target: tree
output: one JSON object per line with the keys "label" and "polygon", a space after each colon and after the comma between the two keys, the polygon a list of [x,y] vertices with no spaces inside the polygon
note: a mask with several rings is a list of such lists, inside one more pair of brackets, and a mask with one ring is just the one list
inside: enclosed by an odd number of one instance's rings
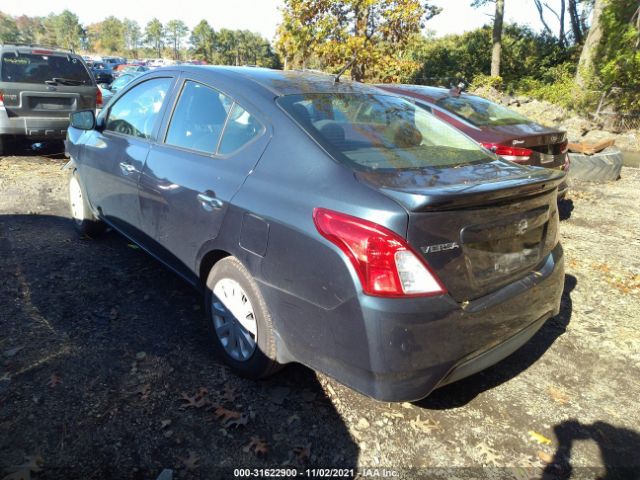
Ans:
{"label": "tree", "polygon": [[62,13],[53,17],[53,26],[55,33],[56,45],[63,48],[76,49],[80,47],[82,38],[84,35],[84,31],[80,23],[77,15],[68,10],[64,10]]}
{"label": "tree", "polygon": [[215,31],[206,20],[201,20],[194,28],[191,35],[190,42],[193,47],[195,56],[200,59],[204,60],[209,63],[211,63],[213,59],[214,53]]}
{"label": "tree", "polygon": [[10,16],[0,12],[0,43],[4,42],[9,43],[18,42],[20,39],[20,34],[17,27],[15,19]]}
{"label": "tree", "polygon": [[29,17],[25,15],[21,15],[15,19],[16,25],[20,34],[20,42],[31,44],[38,43],[42,43],[42,38],[44,34],[44,27],[42,23],[42,19],[38,17]]}
{"label": "tree", "polygon": [[162,53],[164,34],[164,29],[162,24],[157,18],[151,19],[151,21],[147,23],[145,30],[145,38],[147,43],[154,49],[159,59],[162,55]]}
{"label": "tree", "polygon": [[170,20],[166,26],[165,32],[167,39],[168,43],[173,45],[173,51],[174,59],[180,59],[180,49],[183,41],[189,30],[185,23],[181,20]]}
{"label": "tree", "polygon": [[583,88],[587,87],[594,75],[594,61],[600,45],[603,35],[603,30],[600,20],[604,8],[605,0],[595,0],[592,16],[591,23],[588,34],[581,52],[576,75],[576,82],[579,87]]}
{"label": "tree", "polygon": [[389,78],[404,68],[418,68],[415,63],[400,60],[412,36],[421,31],[425,21],[440,11],[431,5],[415,0],[346,0],[339,2],[328,0],[285,0],[282,21],[278,28],[277,49],[284,57],[287,68],[299,66],[305,68],[311,60],[321,67],[337,71],[349,62],[351,78],[359,82],[366,78],[378,80]]}
{"label": "tree", "polygon": [[502,35],[504,15],[504,0],[474,0],[472,6],[477,7],[485,5],[491,2],[495,2],[495,13],[493,22],[492,43],[491,71],[490,72],[491,76],[498,77],[500,76],[500,70],[502,46]]}
{"label": "tree", "polygon": [[124,46],[128,53],[134,56],[138,57],[138,47],[139,49],[142,34],[141,33],[141,29],[137,21],[128,19],[125,18],[122,23],[123,38]]}

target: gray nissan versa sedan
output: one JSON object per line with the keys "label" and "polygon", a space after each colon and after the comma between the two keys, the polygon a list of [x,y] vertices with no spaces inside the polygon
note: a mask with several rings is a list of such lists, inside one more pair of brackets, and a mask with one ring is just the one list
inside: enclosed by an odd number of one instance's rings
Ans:
{"label": "gray nissan versa sedan", "polygon": [[384,401],[416,400],[428,395],[432,390],[490,366],[520,348],[559,308],[563,282],[563,254],[558,238],[557,188],[565,175],[560,171],[524,166],[504,161],[455,129],[406,100],[379,89],[317,73],[227,67],[182,66],[156,70],[140,76],[119,92],[96,119],[92,110],[73,114],[67,140],[71,215],[82,234],[97,235],[108,225],[118,230],[204,292],[212,346],[239,374],[254,378],[266,377],[287,362],[299,362],[325,373],[363,393]]}

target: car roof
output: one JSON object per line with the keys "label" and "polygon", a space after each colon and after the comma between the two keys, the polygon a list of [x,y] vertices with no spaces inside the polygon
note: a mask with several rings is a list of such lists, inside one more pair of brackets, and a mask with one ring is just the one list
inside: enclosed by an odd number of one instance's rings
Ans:
{"label": "car roof", "polygon": [[228,78],[233,78],[235,84],[240,88],[251,88],[255,90],[256,83],[263,87],[262,93],[268,96],[278,96],[313,93],[382,93],[379,89],[373,86],[351,81],[342,77],[339,82],[335,82],[333,75],[315,71],[285,70],[279,70],[257,67],[242,67],[199,65],[174,65],[158,69],[154,71],[167,70],[211,74],[212,81],[218,75],[222,75]]}

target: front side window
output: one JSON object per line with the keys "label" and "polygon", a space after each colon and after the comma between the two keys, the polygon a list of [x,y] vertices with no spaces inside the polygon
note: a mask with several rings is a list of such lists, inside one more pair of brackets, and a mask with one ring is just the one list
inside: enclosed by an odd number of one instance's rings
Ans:
{"label": "front side window", "polygon": [[224,127],[226,118],[233,103],[228,97],[213,89],[192,81],[186,81],[170,122],[165,142],[167,144],[210,154],[216,153],[218,143]]}
{"label": "front side window", "polygon": [[465,119],[470,123],[477,126],[492,126],[513,125],[530,123],[532,121],[518,113],[503,106],[479,97],[471,96],[448,96],[437,101],[436,104],[446,110]]}
{"label": "front side window", "polygon": [[[313,137],[338,160],[356,169],[371,170],[392,170],[431,167],[454,166],[495,160],[493,156],[468,137],[423,109],[399,97],[376,94],[311,94],[282,96],[277,102]],[[317,121],[308,115],[309,108],[304,108],[309,101],[316,110],[330,113]]]}
{"label": "front side window", "polygon": [[70,55],[23,53],[6,52],[2,54],[2,63],[0,68],[2,82],[37,83],[54,82],[64,85],[91,85],[93,81],[83,62],[79,59]]}
{"label": "front side window", "polygon": [[172,83],[172,78],[154,78],[136,86],[122,96],[110,109],[106,123],[105,130],[146,139],[150,138],[156,120]]}

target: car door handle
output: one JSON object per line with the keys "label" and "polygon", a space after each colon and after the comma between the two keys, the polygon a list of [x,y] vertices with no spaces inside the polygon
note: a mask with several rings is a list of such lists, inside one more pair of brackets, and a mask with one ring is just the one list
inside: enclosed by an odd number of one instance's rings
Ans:
{"label": "car door handle", "polygon": [[136,170],[135,166],[125,162],[121,162],[120,161],[119,166],[121,170],[124,175],[128,175],[135,172]]}
{"label": "car door handle", "polygon": [[203,208],[208,211],[212,211],[215,209],[219,209],[223,207],[223,202],[215,197],[216,196],[209,195],[202,193],[198,193],[197,197]]}

